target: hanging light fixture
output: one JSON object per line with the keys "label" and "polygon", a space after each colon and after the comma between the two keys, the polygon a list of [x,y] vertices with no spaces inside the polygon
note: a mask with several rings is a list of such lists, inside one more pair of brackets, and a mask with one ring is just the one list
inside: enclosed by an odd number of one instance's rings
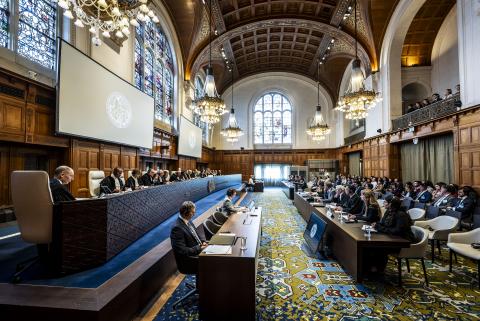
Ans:
{"label": "hanging light fixture", "polygon": [[203,91],[203,96],[195,100],[194,103],[193,111],[200,116],[201,121],[206,122],[211,128],[211,125],[219,122],[223,114],[227,112],[224,101],[220,98],[216,89],[211,60],[212,62],[212,47],[211,49],[212,42],[211,38],[212,20],[212,1],[210,0],[209,7],[209,64],[206,70],[207,73]]}
{"label": "hanging light fixture", "polygon": [[318,142],[326,139],[326,135],[330,134],[331,130],[324,120],[321,112],[320,97],[320,63],[318,64],[317,97],[317,104],[316,108],[315,115],[309,127],[306,132],[313,140]]}
{"label": "hanging light fixture", "polygon": [[356,57],[352,64],[351,86],[351,90],[345,93],[344,96],[340,97],[335,110],[344,112],[347,119],[357,120],[357,126],[359,119],[365,119],[368,115],[368,110],[374,107],[377,101],[379,101],[380,97],[374,90],[365,90],[364,77],[361,68],[361,62],[358,56],[357,22],[357,0],[355,0],[355,5],[354,9],[355,13],[354,17],[355,35],[355,53]]}
{"label": "hanging light fixture", "polygon": [[227,127],[222,129],[221,131],[221,135],[225,137],[226,137],[226,141],[229,142],[233,143],[238,141],[240,137],[244,135],[243,131],[239,126],[236,119],[234,111],[234,97],[234,90],[233,71],[231,71],[232,75],[232,86],[231,84],[232,92],[231,90],[232,101],[230,113]]}
{"label": "hanging light fixture", "polygon": [[151,21],[155,23],[159,23],[159,19],[155,14],[147,5],[148,0],[55,0],[60,8],[64,10],[64,16],[70,19],[75,19],[74,25],[80,28],[90,26],[89,31],[93,34],[92,43],[99,47],[102,43],[99,36],[101,34],[106,38],[110,38],[114,34],[119,40],[130,34],[129,25],[138,26],[139,22],[146,22]]}

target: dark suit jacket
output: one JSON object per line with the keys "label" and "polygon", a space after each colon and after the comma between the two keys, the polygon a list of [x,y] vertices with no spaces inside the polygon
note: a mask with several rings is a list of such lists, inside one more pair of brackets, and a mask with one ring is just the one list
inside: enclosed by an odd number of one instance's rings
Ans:
{"label": "dark suit jacket", "polygon": [[432,194],[428,191],[426,190],[420,195],[420,193],[418,194],[417,195],[416,200],[421,203],[427,203],[431,202],[432,198]]}
{"label": "dark suit jacket", "polygon": [[75,200],[75,198],[66,188],[59,180],[54,178],[50,180],[50,188],[52,196],[54,203],[57,203],[63,201],[71,201]]}
{"label": "dark suit jacket", "polygon": [[170,180],[171,182],[180,180],[176,173],[172,173],[170,177]]}
{"label": "dark suit jacket", "polygon": [[352,194],[354,195],[351,195],[346,203],[346,207],[344,209],[347,213],[352,214],[357,214],[362,213],[363,207],[364,207],[364,203],[361,199],[357,194]]}
{"label": "dark suit jacket", "polygon": [[345,208],[349,199],[349,197],[346,193],[342,193],[339,197],[334,196],[333,201],[343,208],[344,206]]}
{"label": "dark suit jacket", "polygon": [[330,189],[330,190],[325,191],[324,196],[324,203],[328,203],[332,202],[335,195],[335,191],[334,189]]}
{"label": "dark suit jacket", "polygon": [[358,220],[362,220],[367,222],[369,223],[378,222],[380,219],[380,208],[377,206],[369,205],[366,211],[366,212],[362,210],[356,217]]}
{"label": "dark suit jacket", "polygon": [[154,182],[150,175],[149,175],[146,173],[140,177],[139,180],[139,184],[145,186],[153,186],[154,184]]}
{"label": "dark suit jacket", "polygon": [[[125,188],[132,188],[130,189],[135,190],[136,186],[135,185],[135,181],[133,177],[131,175],[127,180],[125,184]],[[139,187],[141,185],[142,185],[141,181],[141,177],[140,177],[137,179]]]}
{"label": "dark suit jacket", "polygon": [[[188,227],[182,219],[178,218],[175,225],[171,231],[170,237],[171,239],[171,243],[174,253],[178,269],[181,273],[188,274],[196,274],[198,271],[198,260],[197,256],[201,253],[201,244],[199,244]],[[198,235],[202,243],[205,241],[202,236]],[[195,228],[191,222],[188,223],[195,229]]]}
{"label": "dark suit jacket", "polygon": [[382,219],[375,227],[378,232],[399,236],[409,240],[413,242],[415,239],[413,234],[411,230],[411,226],[413,225],[412,221],[409,215],[403,211],[393,212],[388,209]]}
{"label": "dark suit jacket", "polygon": [[[109,191],[106,189],[102,189],[102,187],[106,187],[112,192],[114,191],[116,187],[115,184],[115,180],[113,177],[109,176],[106,176],[100,183],[100,191],[106,193]],[[122,179],[119,178],[120,188],[120,190],[124,190],[124,184],[122,180]]]}
{"label": "dark suit jacket", "polygon": [[450,200],[450,206],[452,206],[455,211],[462,213],[461,219],[462,218],[463,219],[469,217],[473,214],[475,206],[475,200],[469,197],[468,197],[464,199],[456,198]]}

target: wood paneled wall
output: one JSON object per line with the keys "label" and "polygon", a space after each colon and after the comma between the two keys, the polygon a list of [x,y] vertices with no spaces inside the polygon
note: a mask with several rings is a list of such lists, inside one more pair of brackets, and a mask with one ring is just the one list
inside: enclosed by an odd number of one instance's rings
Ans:
{"label": "wood paneled wall", "polygon": [[455,166],[456,170],[456,177],[458,182],[463,185],[470,185],[480,192],[480,108],[469,112],[460,117],[457,122],[457,129],[454,134],[454,138],[456,154],[454,161],[459,166]]}

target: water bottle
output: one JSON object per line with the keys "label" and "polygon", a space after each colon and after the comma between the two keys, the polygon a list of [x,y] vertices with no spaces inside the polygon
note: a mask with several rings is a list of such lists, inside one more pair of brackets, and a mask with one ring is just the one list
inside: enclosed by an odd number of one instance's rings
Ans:
{"label": "water bottle", "polygon": [[371,240],[371,229],[370,225],[367,229],[367,239],[370,240]]}

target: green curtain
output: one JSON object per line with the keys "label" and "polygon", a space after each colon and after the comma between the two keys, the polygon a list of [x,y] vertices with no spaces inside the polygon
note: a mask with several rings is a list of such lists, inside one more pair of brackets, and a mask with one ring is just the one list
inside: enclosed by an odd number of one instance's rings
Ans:
{"label": "green curtain", "polygon": [[442,181],[448,183],[453,182],[454,171],[453,162],[453,154],[454,150],[453,135],[451,134],[422,139],[420,137],[417,144],[413,144],[411,140],[401,145],[401,160],[402,178],[403,182],[418,180],[428,180],[434,182]]}
{"label": "green curtain", "polygon": [[360,152],[354,152],[356,153],[352,153],[348,154],[349,172],[350,175],[359,176],[360,176]]}

